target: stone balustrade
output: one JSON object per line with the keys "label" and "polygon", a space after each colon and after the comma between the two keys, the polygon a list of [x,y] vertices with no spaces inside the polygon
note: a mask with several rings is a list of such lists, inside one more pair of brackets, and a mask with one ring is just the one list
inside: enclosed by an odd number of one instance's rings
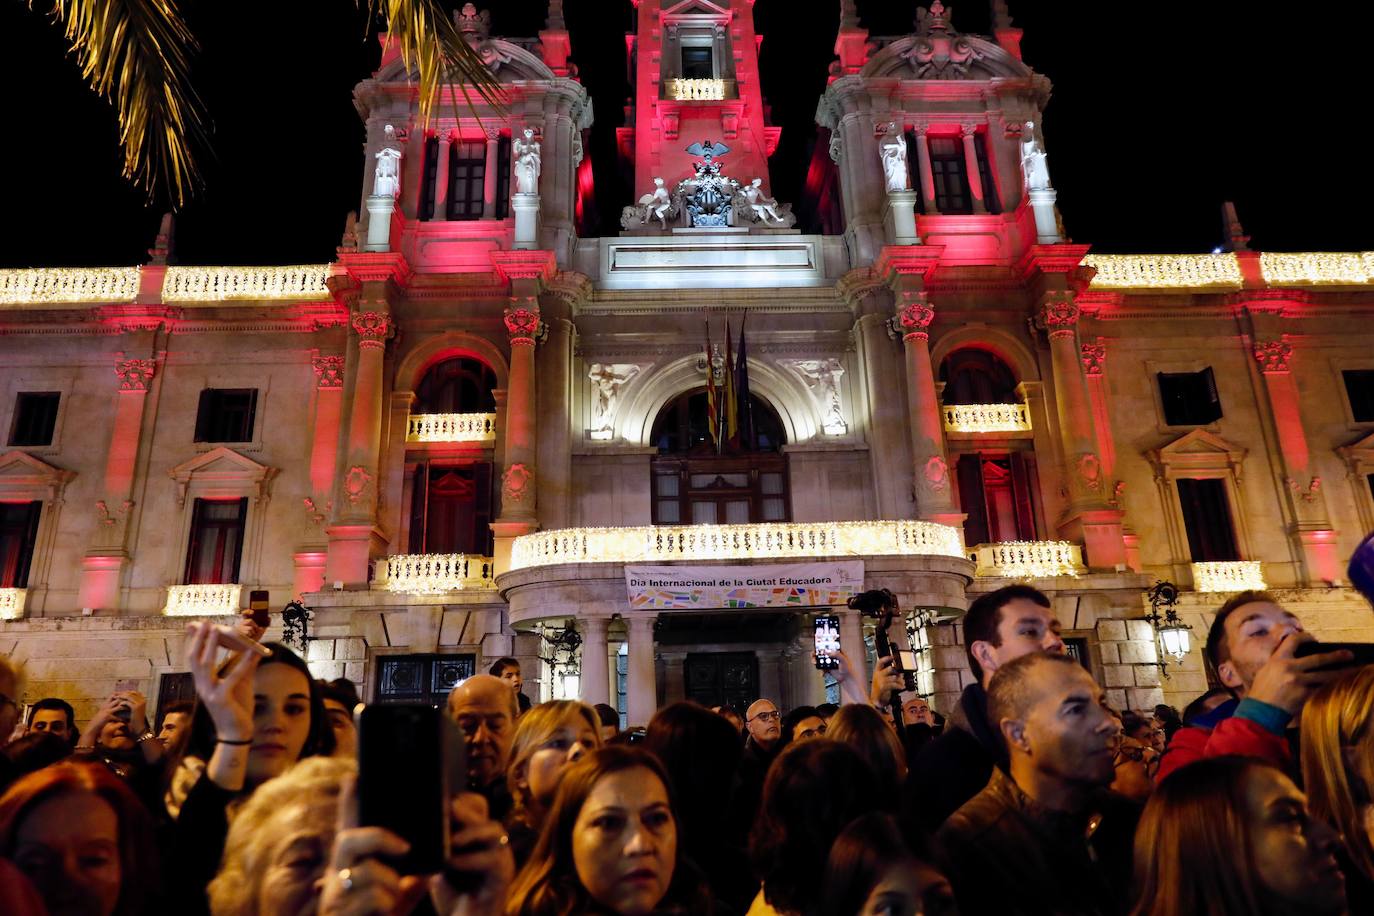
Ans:
{"label": "stone balustrade", "polygon": [[706,560],[915,555],[963,557],[962,534],[958,528],[921,521],[873,521],[861,522],[769,523],[754,524],[562,529],[521,536],[513,543],[511,569],[578,563],[699,561]]}
{"label": "stone balustrade", "polygon": [[406,442],[494,442],[496,437],[496,413],[467,413],[463,414],[410,414],[408,424]]}
{"label": "stone balustrade", "polygon": [[162,298],[164,302],[218,301],[230,300],[326,299],[332,296],[325,282],[330,275],[331,265],[327,264],[257,267],[168,267],[163,285]]}
{"label": "stone balustrade", "polygon": [[0,305],[33,305],[64,303],[130,303],[137,297],[140,279],[140,267],[112,267],[108,268],[45,268],[0,270]]}
{"label": "stone balustrade", "polygon": [[393,555],[378,561],[376,565],[373,586],[397,593],[416,595],[436,595],[454,591],[495,589],[495,568],[492,558],[477,555],[455,554],[420,554],[416,555]]}
{"label": "stone balustrade", "polygon": [[737,86],[734,80],[715,78],[675,78],[664,81],[664,98],[681,101],[691,101],[702,100],[707,101],[732,99],[737,98]]}
{"label": "stone balustrade", "polygon": [[1091,289],[1208,288],[1239,288],[1242,284],[1240,265],[1234,253],[1215,254],[1141,255],[1088,255],[1083,260],[1084,265],[1094,268],[1096,272],[1091,285]]}
{"label": "stone balustrade", "polygon": [[236,583],[222,584],[169,585],[166,604],[163,613],[168,616],[207,616],[238,615],[241,610],[241,585]]}
{"label": "stone balustrade", "polygon": [[23,616],[27,590],[22,588],[0,588],[0,620],[9,620],[18,619]]}
{"label": "stone balustrade", "polygon": [[1079,545],[1063,541],[1012,541],[977,545],[969,549],[968,558],[974,562],[976,577],[998,577],[1026,579],[1066,576],[1075,577],[1086,571]]}
{"label": "stone balustrade", "polygon": [[950,432],[963,433],[985,433],[1029,431],[1031,427],[1029,413],[1025,404],[1017,403],[1002,403],[1004,404],[947,405],[943,407],[945,429]]}
{"label": "stone balustrade", "polygon": [[1266,588],[1260,561],[1193,562],[1192,569],[1194,589],[1199,592],[1238,592],[1248,590],[1262,590]]}

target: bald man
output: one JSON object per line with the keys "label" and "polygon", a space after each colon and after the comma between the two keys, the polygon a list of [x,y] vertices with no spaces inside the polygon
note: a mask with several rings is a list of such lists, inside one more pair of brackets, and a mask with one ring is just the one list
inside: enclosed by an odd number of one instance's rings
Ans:
{"label": "bald man", "polygon": [[518,711],[515,694],[506,682],[496,677],[486,674],[473,676],[457,685],[449,695],[448,710],[464,733],[469,787],[487,799],[492,819],[501,822],[509,812],[513,802],[506,785],[506,770]]}
{"label": "bald man", "polygon": [[747,738],[738,768],[739,782],[732,822],[738,840],[743,844],[747,839],[761,801],[764,781],[770,765],[782,749],[782,730],[780,713],[773,701],[762,697],[747,708],[744,722]]}

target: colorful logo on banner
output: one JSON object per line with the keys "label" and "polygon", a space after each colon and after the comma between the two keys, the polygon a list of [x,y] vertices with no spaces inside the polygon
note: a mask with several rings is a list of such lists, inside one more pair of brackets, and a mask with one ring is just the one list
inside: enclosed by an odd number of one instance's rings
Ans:
{"label": "colorful logo on banner", "polygon": [[863,561],[844,561],[840,562],[753,566],[700,567],[696,566],[625,566],[629,606],[631,610],[676,611],[759,608],[817,608],[843,606],[849,597],[863,590]]}

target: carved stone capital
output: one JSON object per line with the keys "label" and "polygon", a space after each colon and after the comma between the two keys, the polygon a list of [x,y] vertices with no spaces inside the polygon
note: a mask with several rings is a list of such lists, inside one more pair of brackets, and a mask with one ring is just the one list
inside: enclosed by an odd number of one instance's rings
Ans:
{"label": "carved stone capital", "polygon": [[383,349],[392,326],[390,314],[369,311],[354,314],[351,319],[351,327],[359,337],[359,346],[363,349]]}
{"label": "carved stone capital", "polygon": [[120,382],[120,390],[137,391],[146,391],[155,374],[156,368],[156,361],[152,359],[118,359],[115,366],[115,370]]}
{"label": "carved stone capital", "polygon": [[1089,376],[1099,376],[1103,375],[1106,352],[1105,345],[1098,343],[1091,343],[1081,345],[1081,357],[1085,373]]}
{"label": "carved stone capital", "polygon": [[1284,340],[1272,340],[1270,341],[1257,341],[1254,346],[1254,355],[1260,365],[1261,371],[1266,374],[1280,374],[1289,372],[1289,361],[1292,355],[1292,345]]}
{"label": "carved stone capital", "polygon": [[313,370],[317,377],[317,388],[322,389],[338,389],[343,387],[344,358],[340,356],[320,356],[312,359]]}
{"label": "carved stone capital", "polygon": [[1080,310],[1071,295],[1066,294],[1050,295],[1042,303],[1038,317],[1041,324],[1052,338],[1067,335],[1072,335],[1080,317]]}
{"label": "carved stone capital", "polygon": [[504,322],[510,336],[512,346],[523,345],[533,346],[540,327],[540,314],[536,301],[531,300],[519,300],[507,307],[504,313]]}
{"label": "carved stone capital", "polygon": [[927,329],[935,317],[935,310],[929,305],[925,293],[903,293],[899,299],[897,317],[904,333],[903,340],[928,338]]}

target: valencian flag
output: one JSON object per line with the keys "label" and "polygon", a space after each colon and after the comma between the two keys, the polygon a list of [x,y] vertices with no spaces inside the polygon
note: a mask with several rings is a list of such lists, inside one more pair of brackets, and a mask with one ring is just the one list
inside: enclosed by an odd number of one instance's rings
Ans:
{"label": "valencian flag", "polygon": [[721,438],[727,442],[732,450],[739,450],[738,401],[737,396],[735,363],[732,351],[730,326],[727,320],[726,337],[726,358],[724,370],[724,387],[723,397],[724,403],[724,420]]}
{"label": "valencian flag", "polygon": [[709,319],[705,324],[706,333],[705,356],[707,379],[706,385],[708,429],[710,438],[714,447],[719,451],[721,446],[720,424],[718,415],[716,383],[714,377],[713,354],[709,336]]}
{"label": "valencian flag", "polygon": [[738,348],[735,357],[736,361],[735,378],[735,392],[738,406],[737,411],[739,416],[740,438],[745,450],[752,451],[757,448],[753,418],[747,360],[747,352],[744,328],[744,319],[741,320]]}

